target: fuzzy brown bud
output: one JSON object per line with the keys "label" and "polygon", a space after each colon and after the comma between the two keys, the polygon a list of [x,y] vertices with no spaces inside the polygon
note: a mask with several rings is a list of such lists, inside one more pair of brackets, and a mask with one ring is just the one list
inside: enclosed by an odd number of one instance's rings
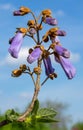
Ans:
{"label": "fuzzy brown bud", "polygon": [[52,13],[50,9],[47,9],[42,11],[42,15],[51,15],[51,13]]}
{"label": "fuzzy brown bud", "polygon": [[42,38],[44,42],[48,42],[49,41],[49,37],[45,35],[42,37]]}
{"label": "fuzzy brown bud", "polygon": [[22,70],[18,69],[12,71],[12,76],[14,77],[18,77],[22,74]]}
{"label": "fuzzy brown bud", "polygon": [[27,24],[29,26],[36,24],[35,23],[35,21],[33,20],[29,20]]}
{"label": "fuzzy brown bud", "polygon": [[28,8],[23,6],[21,8],[20,6],[20,11],[25,13],[26,14],[32,11]]}
{"label": "fuzzy brown bud", "polygon": [[23,71],[25,71],[27,68],[28,67],[24,64],[22,64],[22,66],[21,64],[19,68]]}
{"label": "fuzzy brown bud", "polygon": [[35,67],[33,71],[35,74],[41,74],[41,68],[39,67]]}

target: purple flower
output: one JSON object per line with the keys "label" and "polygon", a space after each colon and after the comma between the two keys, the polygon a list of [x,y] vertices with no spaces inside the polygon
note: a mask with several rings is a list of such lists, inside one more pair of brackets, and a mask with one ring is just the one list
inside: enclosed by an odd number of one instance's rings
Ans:
{"label": "purple flower", "polygon": [[23,13],[19,10],[15,11],[13,13],[14,16],[21,16],[22,14]]}
{"label": "purple flower", "polygon": [[46,17],[45,22],[46,23],[50,25],[54,25],[53,26],[57,25],[57,20],[54,18],[50,17]]}
{"label": "purple flower", "polygon": [[38,59],[42,53],[41,49],[40,48],[36,48],[31,52],[33,53],[29,54],[28,58],[27,56],[27,61],[31,64],[32,63]]}
{"label": "purple flower", "polygon": [[52,43],[56,42],[60,43],[60,41],[58,37],[58,36],[54,37],[50,37],[50,39]]}
{"label": "purple flower", "polygon": [[70,56],[70,52],[66,49],[59,45],[55,45],[54,51],[59,55],[65,57],[65,58],[69,58]]}
{"label": "purple flower", "polygon": [[11,41],[9,42],[11,42],[10,46],[8,50],[12,57],[17,58],[18,58],[18,54],[20,50],[22,44],[23,38],[23,34],[21,32],[17,32],[15,36],[12,38],[11,37]]}
{"label": "purple flower", "polygon": [[55,60],[59,63],[60,63],[60,64],[62,67],[64,71],[68,78],[68,79],[72,79],[75,75],[76,74],[76,70],[69,60],[70,59],[65,59],[64,57],[60,56],[59,58],[55,56]]}
{"label": "purple flower", "polygon": [[62,30],[57,30],[57,36],[65,36],[66,34],[66,32]]}
{"label": "purple flower", "polygon": [[30,12],[30,9],[23,6],[21,7],[20,8],[20,9],[16,11],[13,12],[13,15],[16,16],[22,16]]}
{"label": "purple flower", "polygon": [[45,68],[45,72],[47,76],[50,76],[48,75],[53,74],[55,69],[52,67],[50,56],[48,56],[48,57],[43,59],[43,61]]}
{"label": "purple flower", "polygon": [[36,30],[34,28],[30,28],[29,33],[33,35],[36,34]]}

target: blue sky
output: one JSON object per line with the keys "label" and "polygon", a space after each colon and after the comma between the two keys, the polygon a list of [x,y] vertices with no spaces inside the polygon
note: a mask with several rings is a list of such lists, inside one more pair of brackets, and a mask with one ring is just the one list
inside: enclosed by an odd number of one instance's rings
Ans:
{"label": "blue sky", "polygon": [[21,109],[19,110],[23,110],[27,104],[27,99],[29,103],[30,102],[33,92],[33,84],[29,76],[27,75],[22,75],[21,77],[17,78],[12,78],[11,75],[11,71],[14,69],[18,68],[21,63],[25,63],[28,65],[26,61],[27,54],[27,50],[29,47],[34,45],[31,39],[25,38],[23,42],[22,48],[20,52],[18,60],[11,58],[8,52],[9,44],[8,45],[9,38],[13,36],[15,31],[16,31],[16,27],[27,27],[27,21],[28,21],[30,17],[29,15],[22,17],[14,17],[12,14],[13,11],[19,9],[19,7],[23,5],[28,7],[37,15],[44,9],[51,9],[53,13],[53,17],[55,17],[58,21],[58,25],[61,29],[66,31],[68,36],[60,38],[60,40],[64,47],[70,50],[71,52],[71,61],[72,63],[75,67],[77,72],[75,78],[71,80],[68,80],[61,67],[53,61],[53,65],[55,69],[58,74],[58,78],[52,81],[50,80],[42,87],[39,95],[39,99],[42,101],[48,100],[48,99],[61,101],[62,102],[68,103],[70,106],[68,110],[68,113],[72,115],[74,121],[83,120],[83,85],[83,71],[82,73],[83,65],[83,59],[82,61],[83,53],[82,51],[83,49],[83,1],[81,0],[78,1],[74,0],[63,0],[65,1],[57,0],[40,1],[38,0],[20,0],[22,1],[14,0],[15,1],[7,0],[0,0],[0,52],[0,108],[1,112],[3,112],[7,109],[15,107]]}

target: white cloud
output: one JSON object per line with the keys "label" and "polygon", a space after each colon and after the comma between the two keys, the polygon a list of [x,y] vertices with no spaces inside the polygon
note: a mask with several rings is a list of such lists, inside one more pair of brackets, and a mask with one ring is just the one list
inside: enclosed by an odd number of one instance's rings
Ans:
{"label": "white cloud", "polygon": [[73,62],[78,62],[80,59],[80,54],[78,53],[73,53],[71,52],[70,60]]}
{"label": "white cloud", "polygon": [[28,51],[29,47],[27,45],[26,47],[22,47],[19,54],[19,57],[16,59],[10,56],[12,55],[8,54],[0,63],[0,67],[1,66],[8,64],[11,65],[22,64],[28,61],[26,61],[28,55]]}
{"label": "white cloud", "polygon": [[9,10],[15,8],[9,3],[5,3],[7,4],[0,4],[0,10]]}

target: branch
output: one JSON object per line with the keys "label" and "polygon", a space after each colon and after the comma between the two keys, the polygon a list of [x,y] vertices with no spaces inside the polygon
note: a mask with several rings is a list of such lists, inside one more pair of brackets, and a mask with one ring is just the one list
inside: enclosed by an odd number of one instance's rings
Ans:
{"label": "branch", "polygon": [[25,120],[26,116],[28,116],[32,110],[34,106],[34,104],[37,99],[37,98],[40,88],[35,88],[33,97],[31,103],[24,113],[16,120],[21,122]]}
{"label": "branch", "polygon": [[37,42],[33,35],[26,34],[26,36],[28,36],[32,38],[37,45]]}
{"label": "branch", "polygon": [[0,122],[0,127],[4,126],[10,123],[12,123],[8,120],[4,120]]}
{"label": "branch", "polygon": [[41,86],[43,86],[45,82],[49,79],[49,77],[45,77],[47,78],[41,83]]}

